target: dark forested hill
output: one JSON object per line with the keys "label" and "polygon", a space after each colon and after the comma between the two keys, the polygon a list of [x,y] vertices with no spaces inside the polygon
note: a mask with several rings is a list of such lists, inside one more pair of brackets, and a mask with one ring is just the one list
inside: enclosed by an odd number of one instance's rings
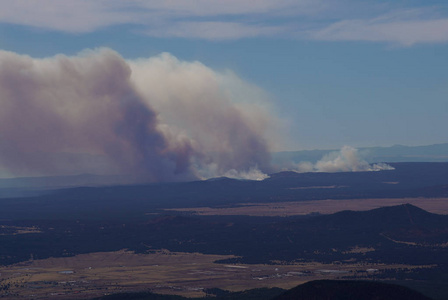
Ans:
{"label": "dark forested hill", "polygon": [[[448,241],[448,216],[432,214],[411,205],[392,206],[363,212],[345,211],[334,214],[311,217],[267,217],[215,216],[148,215],[145,219],[121,220],[33,220],[11,221],[3,220],[0,235],[0,263],[6,264],[28,259],[31,254],[39,258],[94,252],[127,249],[142,253],[152,249],[164,249],[181,252],[197,252],[211,254],[231,254],[239,256],[237,262],[250,263],[268,263],[275,261],[293,262],[300,259],[324,262],[366,261],[381,263],[398,263],[415,265],[424,264],[448,264],[448,252],[444,246]],[[26,234],[16,234],[10,231],[17,227],[24,228],[37,228],[38,232]],[[371,249],[365,253],[357,253],[350,250],[361,247]]]}
{"label": "dark forested hill", "polygon": [[142,217],[145,213],[163,208],[195,207],[200,206],[227,206],[245,202],[264,202],[330,199],[393,198],[414,197],[448,197],[448,163],[397,163],[392,165],[396,170],[372,172],[318,173],[304,173],[284,172],[272,174],[270,178],[260,181],[237,180],[226,178],[203,181],[142,185],[71,188],[49,191],[42,195],[33,197],[11,198],[0,199],[0,219],[48,219],[61,217],[73,219],[83,218],[100,219],[133,218]]}

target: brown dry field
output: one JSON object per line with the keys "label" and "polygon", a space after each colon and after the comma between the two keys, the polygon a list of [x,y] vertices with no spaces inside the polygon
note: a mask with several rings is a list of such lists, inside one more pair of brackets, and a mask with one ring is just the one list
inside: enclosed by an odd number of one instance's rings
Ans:
{"label": "brown dry field", "polygon": [[215,208],[205,207],[174,209],[169,210],[178,211],[190,212],[201,215],[238,215],[261,216],[284,216],[305,215],[313,213],[329,214],[345,210],[362,211],[388,206],[392,206],[409,203],[430,212],[440,214],[448,214],[448,198],[392,198],[388,199],[361,199],[339,200],[316,200],[308,201],[286,202],[264,203],[242,203],[234,207]]}
{"label": "brown dry field", "polygon": [[[363,279],[368,269],[408,269],[414,267],[403,265],[353,264],[337,264],[306,263],[269,265],[236,265],[216,264],[214,261],[234,257],[221,255],[208,255],[196,253],[172,253],[167,250],[149,254],[136,254],[124,250],[116,252],[110,252],[83,254],[72,257],[57,258],[29,261],[0,268],[0,284],[12,283],[8,294],[0,290],[0,297],[7,299],[85,299],[125,291],[151,291],[164,294],[175,294],[192,297],[204,296],[203,289],[216,287],[233,291],[264,287],[279,287],[287,289],[311,280],[322,279],[336,279],[345,276],[357,276]],[[210,208],[206,207],[181,210],[206,215],[241,215],[264,216],[282,216],[303,215],[314,213],[328,214],[344,210],[367,210],[380,207],[410,203],[433,213],[448,214],[448,198],[408,198],[404,199],[377,199],[329,200],[271,203],[245,203],[236,207],[222,208]],[[353,248],[352,253],[375,251],[371,248]]]}
{"label": "brown dry field", "polygon": [[[10,295],[0,292],[5,299],[86,299],[113,293],[128,291],[151,291],[164,294],[175,294],[192,297],[199,296],[204,296],[203,289],[215,287],[235,291],[264,287],[279,287],[287,289],[311,280],[322,279],[336,279],[345,276],[365,276],[366,270],[391,268],[396,269],[412,268],[412,266],[398,265],[363,264],[343,264],[299,263],[291,265],[280,264],[276,265],[245,265],[217,264],[213,261],[234,257],[221,255],[207,255],[196,253],[172,253],[168,251],[161,251],[150,254],[136,254],[123,250],[116,252],[93,253],[61,258],[52,258],[25,262],[0,268],[2,284],[11,283]],[[364,251],[360,248],[353,251]],[[363,271],[362,275],[356,271]]]}

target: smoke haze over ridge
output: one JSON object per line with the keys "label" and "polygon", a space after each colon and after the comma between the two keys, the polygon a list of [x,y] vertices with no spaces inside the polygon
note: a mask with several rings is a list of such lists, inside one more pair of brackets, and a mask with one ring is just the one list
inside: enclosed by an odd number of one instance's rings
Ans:
{"label": "smoke haze over ridge", "polygon": [[126,60],[113,50],[104,49],[86,50],[75,56],[58,55],[54,57],[39,59],[0,50],[0,177],[49,176],[88,173],[109,175],[113,174],[126,175],[136,182],[184,181],[224,176],[234,178],[261,180],[267,178],[269,173],[285,169],[301,172],[328,172],[373,171],[389,169],[387,165],[370,165],[359,157],[356,149],[346,146],[340,152],[328,155],[315,164],[309,162],[289,163],[281,167],[271,165],[270,152],[281,143],[281,122],[270,105],[266,93],[259,88],[246,82],[230,71],[217,72],[199,62],[184,62],[167,53],[149,58]]}
{"label": "smoke haze over ridge", "polygon": [[357,149],[349,146],[343,146],[339,152],[331,152],[323,156],[320,160],[313,164],[313,163],[306,161],[298,163],[288,163],[287,169],[291,169],[297,172],[303,173],[304,172],[325,172],[329,173],[340,172],[363,172],[374,171],[393,170],[393,167],[385,163],[380,163],[370,164],[362,158]]}
{"label": "smoke haze over ridge", "polygon": [[[59,55],[51,58],[39,59],[4,51],[0,52],[0,171],[9,176],[59,175],[86,172],[106,174],[129,174],[140,180],[152,182],[206,178],[231,174],[244,177],[257,171],[263,173],[270,172],[270,141],[266,134],[274,119],[262,103],[262,92],[231,73],[218,73],[198,62],[182,62],[168,54],[146,59],[127,61],[111,49],[85,50],[76,56]],[[237,99],[239,92],[248,99]]]}

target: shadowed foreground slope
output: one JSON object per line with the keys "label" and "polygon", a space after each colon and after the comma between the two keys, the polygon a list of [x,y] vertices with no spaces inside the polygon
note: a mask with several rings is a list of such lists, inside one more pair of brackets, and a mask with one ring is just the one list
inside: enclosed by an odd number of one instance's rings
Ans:
{"label": "shadowed foreground slope", "polygon": [[199,300],[208,300],[212,299],[219,300],[297,300],[360,300],[429,300],[431,299],[411,289],[397,285],[378,282],[360,281],[317,280],[300,285],[281,294],[282,289],[255,289],[242,292],[229,292],[217,289],[210,290],[209,296],[204,298],[187,298],[179,296],[169,295],[162,295],[150,293],[127,293],[110,295],[94,299],[98,300],[113,300],[117,299],[140,300],[180,300],[184,299]]}
{"label": "shadowed foreground slope", "polygon": [[356,300],[360,299],[367,300],[428,300],[429,298],[417,292],[405,287],[396,285],[378,282],[356,281],[343,281],[320,280],[316,281],[312,281],[298,286],[273,299],[274,300],[293,300],[297,299],[304,300],[319,300],[323,299],[340,300]]}

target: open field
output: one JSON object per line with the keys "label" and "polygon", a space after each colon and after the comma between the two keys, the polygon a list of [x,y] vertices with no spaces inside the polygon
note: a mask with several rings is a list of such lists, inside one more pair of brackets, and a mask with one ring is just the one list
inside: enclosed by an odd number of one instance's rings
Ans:
{"label": "open field", "polygon": [[318,200],[308,201],[286,202],[260,203],[242,203],[236,206],[215,208],[209,207],[185,208],[168,210],[190,212],[200,215],[238,215],[261,216],[283,216],[306,215],[314,213],[329,214],[345,210],[364,211],[387,206],[392,206],[409,203],[430,212],[440,214],[448,214],[448,198],[391,198],[387,199],[361,199],[339,200]]}
{"label": "open field", "polygon": [[176,294],[187,296],[204,296],[203,289],[215,287],[233,291],[264,287],[271,287],[290,288],[307,281],[318,279],[334,279],[346,276],[357,276],[361,278],[384,269],[409,269],[413,267],[402,265],[360,264],[326,264],[307,262],[290,265],[279,264],[267,265],[218,264],[213,261],[233,257],[221,255],[207,255],[196,253],[173,253],[166,251],[161,251],[150,254],[135,254],[130,251],[123,251],[83,254],[72,257],[58,258],[52,258],[25,262],[0,268],[2,286],[10,284],[10,288],[6,291],[1,291],[1,295],[7,299],[85,299],[106,294],[127,291],[146,291],[150,290],[157,293]]}

